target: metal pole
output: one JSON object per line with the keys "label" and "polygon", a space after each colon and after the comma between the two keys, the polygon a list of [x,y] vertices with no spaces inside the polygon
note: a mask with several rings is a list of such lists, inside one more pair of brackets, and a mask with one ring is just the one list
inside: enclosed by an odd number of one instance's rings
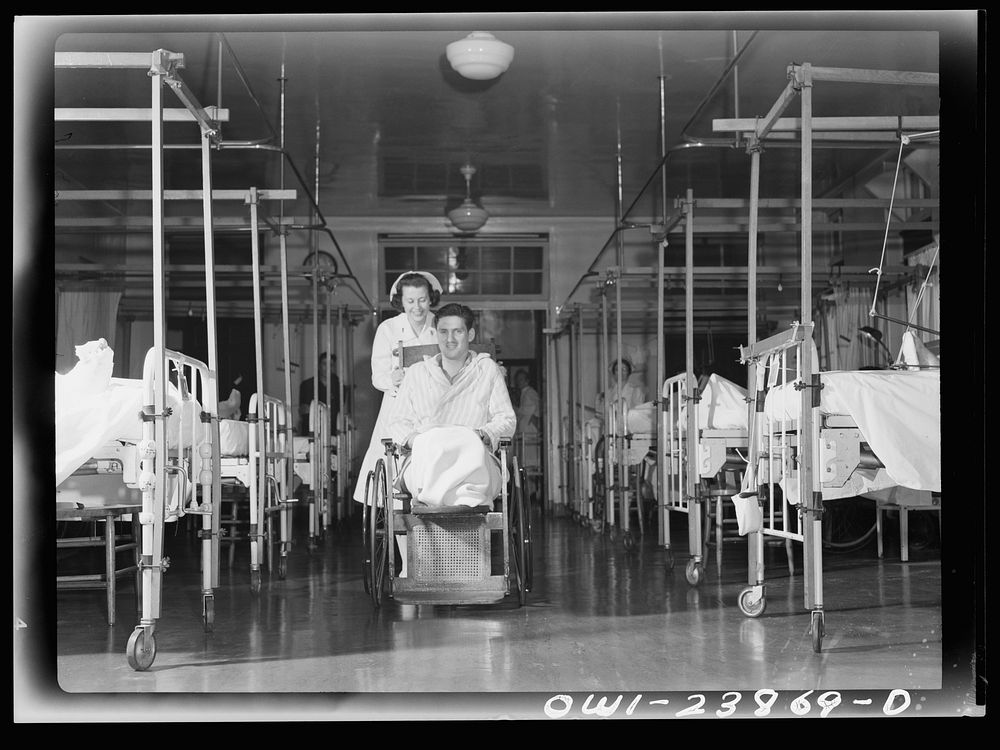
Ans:
{"label": "metal pole", "polygon": [[601,289],[602,331],[602,351],[605,355],[604,359],[600,360],[602,391],[604,395],[603,415],[604,421],[604,463],[603,467],[605,514],[604,521],[610,530],[613,525],[615,512],[614,505],[614,497],[612,487],[614,454],[613,437],[611,433],[613,410],[613,395],[610,391],[610,382],[608,367],[606,362],[609,345],[607,286],[609,279]]}
{"label": "metal pole", "polygon": [[[620,409],[620,415],[616,415],[613,432],[614,456],[613,475],[613,502],[617,501],[621,503],[622,526],[623,533],[628,533],[627,482],[625,476],[627,469],[624,462],[624,444],[626,405],[622,403]],[[622,355],[621,294],[621,279],[624,269],[624,237],[619,231],[616,235],[616,264],[618,268],[615,289],[616,354],[615,361],[620,363]],[[619,108],[617,123],[616,163],[617,169],[616,226],[621,227],[624,221],[623,208],[623,189],[622,156],[620,121],[620,102],[616,102]],[[616,372],[614,387],[616,388],[616,403],[621,394],[618,386],[621,382],[621,368],[619,363]]]}
{"label": "metal pole", "polygon": [[[337,520],[341,521],[346,517],[345,495],[345,440],[342,428],[345,406],[343,396],[345,348],[345,316],[343,307],[338,306],[334,342],[334,346],[337,353],[337,380],[339,392],[336,394],[339,406],[337,419],[332,425],[335,436],[337,452],[336,475]],[[328,389],[332,389],[332,383],[328,380]]]}
{"label": "metal pole", "polygon": [[258,205],[257,188],[251,187],[249,196],[251,236],[254,313],[255,360],[257,387],[257,422],[252,427],[257,435],[258,456],[250,458],[257,461],[258,470],[257,497],[251,498],[251,566],[252,586],[260,572],[260,566],[263,536],[266,489],[266,462],[265,409],[263,375],[263,340]]}
{"label": "metal pole", "polygon": [[575,328],[577,359],[577,375],[574,382],[573,397],[577,400],[580,430],[579,443],[579,454],[577,458],[577,489],[581,509],[585,507],[588,520],[593,520],[593,506],[589,475],[587,471],[587,455],[591,448],[587,441],[586,416],[584,408],[583,387],[583,338],[584,316],[583,309],[578,306],[574,320],[576,325],[569,330],[572,338]]}
{"label": "metal pole", "polygon": [[[206,297],[206,312],[208,363],[213,379],[217,382],[219,376],[216,310],[213,210],[212,205],[212,184],[210,151],[211,135],[203,132],[201,141],[202,171],[204,254]],[[209,425],[212,453],[212,477],[211,514],[203,517],[203,528],[207,533],[206,543],[209,547],[210,571],[210,586],[213,590],[219,586],[220,570],[221,490],[221,461],[217,402]]]}
{"label": "metal pole", "polygon": [[[154,406],[155,414],[163,415],[166,402],[165,332],[164,203],[163,148],[163,104],[162,77],[153,69],[151,76],[152,106],[151,138],[153,253],[153,334],[155,355],[155,371]],[[166,462],[167,452],[166,425],[161,417],[154,420],[156,453],[153,515],[152,524],[143,524],[143,556],[150,565],[143,568],[143,614],[150,613],[142,619],[142,625],[152,625],[159,616],[163,570],[160,566],[162,559],[166,494]]]}
{"label": "metal pole", "polygon": [[[748,148],[751,159],[750,199],[749,204],[748,262],[748,296],[747,331],[748,347],[757,342],[757,274],[760,164],[761,144],[756,134],[753,134]],[[756,531],[748,534],[748,583],[752,586],[762,585],[764,579],[763,558],[763,532]],[[759,420],[751,412],[756,408],[757,392],[757,382],[756,365],[752,360],[747,362],[747,392],[752,400],[748,404],[748,424],[755,431],[747,434],[751,445],[760,438],[756,433],[760,428]],[[756,466],[747,466],[746,471],[756,473]]]}
{"label": "metal pole", "polygon": [[[324,470],[323,485],[324,489],[323,516],[323,527],[328,528],[331,524],[332,506],[332,489],[330,479],[330,466],[332,426],[328,417],[327,428],[323,436],[324,456],[323,464]],[[324,366],[324,375],[327,393],[326,397],[327,405],[332,411],[333,396],[332,389],[330,355],[336,353],[331,322],[331,295],[328,288],[325,295],[325,344],[324,348],[328,353]]]}
{"label": "metal pole", "polygon": [[[279,572],[286,571],[291,542],[292,524],[288,493],[294,482],[293,415],[291,381],[290,333],[289,315],[286,230],[283,228],[279,236],[280,257],[282,322],[284,377],[285,440],[284,445],[284,480],[281,484],[283,495],[279,500],[282,508],[280,515],[280,554]],[[284,60],[282,62],[279,84],[281,104],[280,117],[280,140],[283,151],[285,140],[285,87],[286,81]],[[284,159],[279,159],[280,185],[283,190],[285,186],[284,169]],[[284,228],[284,201],[279,202],[280,225]]]}
{"label": "metal pole", "polygon": [[693,189],[687,188],[685,200],[685,357],[687,406],[686,421],[685,490],[689,507],[688,530],[688,545],[692,563],[695,567],[699,566],[702,555],[702,504],[696,494],[695,485],[699,473],[697,455],[699,438],[697,414],[698,404],[697,382],[694,376],[694,342],[693,319],[694,280],[693,267]]}
{"label": "metal pole", "polygon": [[[658,533],[658,544],[663,545],[669,538],[669,512],[666,506],[665,468],[663,464],[665,455],[665,447],[662,443],[665,401],[662,392],[665,375],[665,358],[664,354],[665,342],[664,322],[665,308],[665,253],[667,245],[666,230],[667,204],[666,192],[667,186],[665,162],[661,167],[661,214],[664,225],[664,233],[662,239],[657,244],[657,333],[656,374],[654,402],[657,406],[655,413],[655,433],[661,441],[654,470],[657,502],[659,514]],[[665,76],[660,76],[660,141],[661,159],[666,153]]]}
{"label": "metal pole", "polygon": [[[813,457],[818,420],[814,405],[818,408],[819,399],[814,397],[813,388],[807,387],[802,390],[802,419],[799,443],[799,489],[805,515],[803,522],[803,548],[805,607],[814,611],[813,627],[822,627],[822,494],[813,490]],[[812,300],[812,89],[811,65],[805,63],[801,68],[801,116],[802,120],[801,205],[802,246],[801,269],[801,322],[806,328],[799,350],[802,379],[807,386],[813,385],[812,338],[811,306]],[[818,642],[815,632],[814,643]]]}

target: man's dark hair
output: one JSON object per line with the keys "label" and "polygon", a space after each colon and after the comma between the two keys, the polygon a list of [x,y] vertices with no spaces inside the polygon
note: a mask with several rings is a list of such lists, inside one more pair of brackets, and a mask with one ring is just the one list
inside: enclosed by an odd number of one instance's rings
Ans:
{"label": "man's dark hair", "polygon": [[442,318],[454,316],[462,318],[466,324],[466,328],[470,330],[474,328],[474,312],[468,307],[459,303],[448,303],[439,309],[436,313],[436,321],[440,321]]}
{"label": "man's dark hair", "polygon": [[429,306],[432,308],[436,307],[440,301],[441,294],[433,288],[430,282],[426,277],[419,273],[413,272],[403,275],[396,284],[396,293],[391,297],[390,302],[391,306],[398,311],[403,312],[402,297],[402,290],[404,286],[409,287],[418,287],[422,286],[427,289],[429,300]]}

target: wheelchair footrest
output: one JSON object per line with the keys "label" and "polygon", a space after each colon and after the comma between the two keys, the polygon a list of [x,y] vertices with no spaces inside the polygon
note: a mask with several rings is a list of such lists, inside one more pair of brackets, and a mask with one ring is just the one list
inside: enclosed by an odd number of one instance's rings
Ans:
{"label": "wheelchair footrest", "polygon": [[469,515],[476,516],[485,514],[491,511],[492,505],[466,506],[440,506],[428,505],[417,502],[411,502],[410,510],[413,514],[422,515]]}
{"label": "wheelchair footrest", "polygon": [[436,583],[432,586],[418,580],[407,578],[398,578],[393,580],[393,599],[399,603],[406,604],[450,605],[463,604],[488,604],[501,601],[506,593],[506,582],[503,576],[491,576],[485,579],[471,583],[454,583],[450,584]]}
{"label": "wheelchair footrest", "polygon": [[469,590],[492,585],[484,583],[493,575],[491,556],[491,537],[502,524],[502,514],[488,513],[406,515],[402,517],[408,541],[408,586],[422,586],[439,590]]}

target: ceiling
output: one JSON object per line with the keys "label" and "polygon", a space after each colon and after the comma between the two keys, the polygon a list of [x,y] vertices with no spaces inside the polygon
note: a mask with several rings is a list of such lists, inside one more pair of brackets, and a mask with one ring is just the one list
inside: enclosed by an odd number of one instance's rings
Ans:
{"label": "ceiling", "polygon": [[[230,112],[219,133],[224,144],[213,164],[213,188],[296,188],[300,199],[282,210],[307,218],[313,196],[321,222],[379,220],[389,227],[418,230],[426,220],[445,230],[444,214],[465,196],[461,164],[476,166],[471,195],[489,211],[494,226],[510,228],[540,217],[557,222],[584,222],[623,213],[625,221],[662,220],[664,205],[691,188],[696,196],[747,198],[750,160],[734,134],[713,132],[713,119],[765,116],[785,87],[789,64],[937,73],[940,67],[939,16],[849,13],[716,14],[549,14],[69,17],[53,21],[55,51],[146,52],[160,48],[183,54],[182,79],[202,106],[219,105]],[[56,122],[56,190],[114,187],[123,169],[133,180],[149,161],[127,151],[73,149],[74,144],[148,142],[148,126]],[[813,116],[937,116],[941,104],[938,86],[883,86],[828,82],[813,89]],[[55,77],[55,107],[149,106],[149,80],[121,71],[65,70]],[[898,144],[854,143],[814,146],[814,196],[830,195],[895,155]],[[445,46],[474,30],[487,30],[515,48],[511,67],[497,79],[484,82],[464,80],[447,65]],[[798,195],[800,162],[798,144],[773,142],[761,173],[760,196],[793,197]],[[166,187],[200,189],[198,152],[171,155]],[[120,215],[120,205],[60,205],[56,217]],[[198,143],[190,128],[167,125],[171,143]],[[583,253],[597,257],[614,223],[609,222]],[[800,104],[793,102],[783,116],[798,117]],[[665,178],[657,169],[666,146]]]}

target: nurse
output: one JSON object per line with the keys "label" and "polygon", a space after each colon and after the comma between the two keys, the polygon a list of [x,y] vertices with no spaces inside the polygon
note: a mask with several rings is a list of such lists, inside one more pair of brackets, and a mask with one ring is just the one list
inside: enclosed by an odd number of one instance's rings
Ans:
{"label": "nurse", "polygon": [[438,345],[432,309],[438,305],[442,292],[442,286],[436,277],[429,272],[415,271],[400,275],[390,289],[391,306],[402,313],[385,320],[378,326],[373,340],[371,360],[372,385],[384,394],[369,446],[362,463],[353,497],[358,502],[365,502],[365,490],[368,473],[374,469],[378,459],[384,456],[384,448],[381,441],[387,434],[387,416],[405,372],[399,365],[401,358],[397,349],[401,340],[404,347],[418,345]]}

